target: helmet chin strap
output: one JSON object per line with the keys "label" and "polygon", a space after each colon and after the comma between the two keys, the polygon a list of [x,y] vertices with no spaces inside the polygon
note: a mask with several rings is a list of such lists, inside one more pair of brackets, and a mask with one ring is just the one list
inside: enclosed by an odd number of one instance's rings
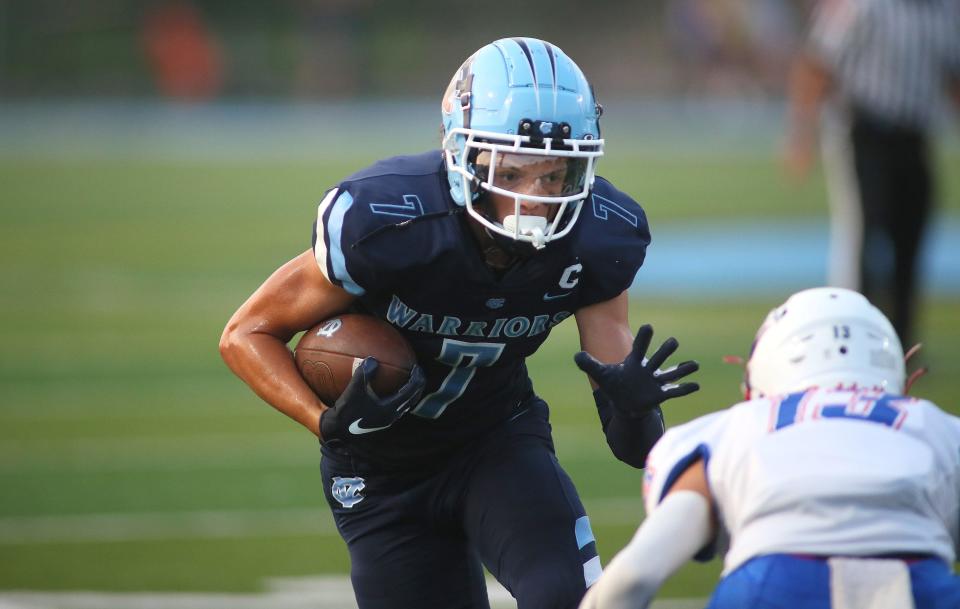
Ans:
{"label": "helmet chin strap", "polygon": [[546,243],[545,232],[547,225],[547,219],[541,216],[519,215],[508,215],[504,217],[502,224],[507,231],[514,232],[518,234],[531,237],[531,242],[534,247],[539,250],[544,248]]}
{"label": "helmet chin strap", "polygon": [[[927,366],[921,366],[921,367],[913,371],[908,377],[905,382],[904,390],[904,394],[908,395],[912,387],[917,380],[929,372]],[[909,349],[904,358],[905,364],[909,362],[911,358],[915,356],[919,352],[922,347],[922,343],[918,343]]]}

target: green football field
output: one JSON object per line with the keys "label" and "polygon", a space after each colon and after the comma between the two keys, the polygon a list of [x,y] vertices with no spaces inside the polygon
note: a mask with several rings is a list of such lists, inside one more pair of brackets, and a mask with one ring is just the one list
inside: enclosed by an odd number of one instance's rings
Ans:
{"label": "green football field", "polygon": [[[0,253],[4,279],[0,307],[0,588],[41,590],[258,591],[265,578],[347,572],[347,556],[326,509],[319,484],[318,449],[312,436],[258,400],[221,363],[216,344],[227,317],[275,267],[308,247],[316,200],[333,181],[362,162],[268,164],[137,161],[44,162],[0,160]],[[604,164],[604,174],[644,201],[653,224],[716,217],[810,218],[825,214],[822,180],[795,187],[784,182],[773,162],[758,155],[675,159],[641,158]],[[640,473],[614,460],[603,440],[586,380],[571,362],[577,347],[574,323],[560,325],[530,366],[538,391],[551,403],[558,456],[576,482],[587,506],[604,563],[625,543],[641,519]],[[634,299],[631,324],[653,323],[659,340],[673,333],[681,341],[681,357],[699,359],[701,392],[665,406],[670,426],[737,401],[740,370],[720,362],[725,353],[745,355],[759,320],[787,294],[771,294],[768,298]],[[957,380],[960,376],[960,299],[940,297],[926,301],[920,323],[931,373],[916,391],[959,414]],[[720,568],[715,564],[686,567],[663,591],[664,596],[705,597]],[[948,213],[960,212],[960,164],[955,156],[941,158]]]}

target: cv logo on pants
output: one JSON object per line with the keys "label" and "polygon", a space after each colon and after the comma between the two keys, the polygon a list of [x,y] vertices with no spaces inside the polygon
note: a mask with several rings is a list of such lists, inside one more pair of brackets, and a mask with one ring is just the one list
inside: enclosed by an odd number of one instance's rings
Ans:
{"label": "cv logo on pants", "polygon": [[333,482],[331,490],[334,497],[344,508],[351,508],[365,498],[359,493],[365,488],[364,479],[359,477],[352,477],[348,478],[338,477],[333,477]]}

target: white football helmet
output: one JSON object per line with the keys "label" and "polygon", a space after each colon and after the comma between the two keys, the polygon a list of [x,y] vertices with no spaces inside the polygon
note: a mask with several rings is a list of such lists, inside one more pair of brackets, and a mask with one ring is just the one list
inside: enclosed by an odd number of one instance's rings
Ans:
{"label": "white football helmet", "polygon": [[[451,195],[457,204],[465,206],[471,216],[494,233],[541,248],[549,241],[563,237],[571,230],[594,181],[595,163],[603,153],[603,141],[600,137],[599,118],[603,108],[595,100],[592,88],[578,66],[560,49],[548,42],[532,38],[505,38],[486,45],[471,56],[453,76],[442,100],[443,145]],[[488,217],[473,205],[483,190],[514,199],[514,212],[501,222]],[[530,175],[549,175],[555,187],[536,194],[513,187],[508,175],[520,169]],[[548,223],[545,218],[521,214],[521,201],[558,206]]]}
{"label": "white football helmet", "polygon": [[861,294],[847,289],[822,287],[798,292],[769,313],[756,335],[746,367],[745,392],[748,399],[801,391],[813,387],[827,388],[836,387],[874,388],[898,395],[904,391],[905,377],[904,354],[898,336],[888,319]]}

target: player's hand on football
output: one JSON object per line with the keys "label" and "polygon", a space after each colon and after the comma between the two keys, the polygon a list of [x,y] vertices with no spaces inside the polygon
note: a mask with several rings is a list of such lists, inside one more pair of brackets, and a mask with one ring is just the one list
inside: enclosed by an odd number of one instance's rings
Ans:
{"label": "player's hand on football", "polygon": [[320,439],[325,443],[335,440],[345,440],[388,428],[411,409],[419,400],[425,384],[425,376],[419,365],[413,365],[408,381],[396,392],[386,397],[379,397],[371,387],[371,382],[378,368],[379,364],[375,358],[368,357],[358,366],[346,388],[333,406],[324,411],[320,418]]}
{"label": "player's hand on football", "polygon": [[661,371],[660,367],[678,347],[678,341],[672,337],[668,338],[648,360],[645,356],[653,335],[653,328],[649,325],[642,325],[636,334],[631,353],[619,364],[603,364],[586,352],[578,352],[574,358],[578,367],[589,375],[618,410],[630,416],[642,416],[666,400],[690,394],[698,390],[700,386],[695,382],[676,382],[699,369],[697,361],[687,361]]}

